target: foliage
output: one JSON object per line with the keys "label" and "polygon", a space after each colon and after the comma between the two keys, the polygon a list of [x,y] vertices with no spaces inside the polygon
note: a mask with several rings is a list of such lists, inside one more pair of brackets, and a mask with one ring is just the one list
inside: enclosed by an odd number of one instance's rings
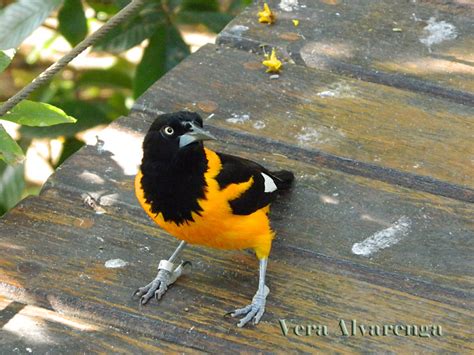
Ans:
{"label": "foliage", "polygon": [[8,55],[8,53],[3,51],[0,51],[0,73],[4,71],[9,65],[12,59],[12,55]]}
{"label": "foliage", "polygon": [[49,104],[34,102],[27,100],[21,102],[8,113],[1,118],[21,125],[42,127],[65,123],[73,123],[77,121],[74,118],[69,116],[62,110]]}
{"label": "foliage", "polygon": [[12,165],[8,165],[0,160],[0,215],[6,212],[10,207],[14,205],[22,198],[25,187],[25,182],[23,178],[24,172],[24,168],[22,164]]}
{"label": "foliage", "polygon": [[0,163],[2,160],[8,164],[14,165],[23,162],[24,158],[23,152],[17,142],[10,137],[2,125],[0,125],[0,147],[3,147],[0,151]]}
{"label": "foliage", "polygon": [[[68,69],[68,73],[56,76],[49,85],[38,90],[28,97],[32,101],[25,101],[5,116],[0,118],[0,215],[24,196],[28,187],[23,178],[23,152],[34,139],[61,139],[63,146],[62,152],[57,161],[50,161],[53,168],[59,165],[82,146],[81,134],[84,130],[108,123],[127,112],[133,99],[137,97],[165,73],[176,65],[190,53],[188,45],[183,41],[181,30],[184,25],[217,33],[245,6],[252,0],[150,0],[136,15],[119,25],[94,46],[93,51],[100,55],[107,53],[115,57],[115,64],[107,68],[101,67],[80,70]],[[0,74],[10,65],[8,71],[19,88],[27,84],[49,64],[38,61],[42,54],[47,53],[57,38],[64,37],[71,46],[75,46],[87,36],[94,25],[105,23],[130,2],[129,0],[9,0],[0,2],[4,6],[0,11]],[[48,22],[47,27],[53,30],[53,35],[35,46],[26,56],[20,45],[32,32],[42,25],[48,16],[57,18],[57,27]],[[127,50],[146,43],[141,60],[136,64],[129,62],[124,55]],[[16,141],[9,136],[1,124],[1,120],[8,120],[21,124]],[[14,52],[19,46],[20,50],[11,64]],[[0,101],[8,99],[0,95]]]}
{"label": "foliage", "polygon": [[[24,100],[9,112],[0,118],[22,125],[44,127],[63,123],[73,123],[77,121],[74,118],[69,116],[62,110],[49,104]],[[0,160],[8,164],[13,165],[21,163],[24,159],[24,155],[22,150],[15,140],[9,135],[0,123]],[[11,63],[11,56],[8,55],[8,52],[0,51],[0,69],[4,70]]]}
{"label": "foliage", "polygon": [[144,52],[142,60],[138,66],[136,71],[134,83],[134,96],[138,98],[154,81],[176,65],[189,54],[189,49],[181,37],[177,29],[162,23],[156,30],[150,39],[149,43]]}
{"label": "foliage", "polygon": [[41,25],[51,12],[61,4],[62,0],[19,0],[19,1],[8,6],[4,9],[0,15],[0,50],[7,50],[13,48],[17,48],[25,38],[29,36],[39,25]]}
{"label": "foliage", "polygon": [[58,30],[66,39],[72,46],[76,45],[80,42],[87,36],[88,30],[88,26],[81,0],[65,0],[63,6],[58,14],[59,26]]}

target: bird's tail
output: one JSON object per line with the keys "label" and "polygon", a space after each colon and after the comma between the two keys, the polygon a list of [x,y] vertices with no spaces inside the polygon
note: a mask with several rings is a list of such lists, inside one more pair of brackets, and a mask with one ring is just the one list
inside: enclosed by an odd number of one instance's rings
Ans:
{"label": "bird's tail", "polygon": [[286,190],[290,188],[291,187],[295,177],[293,173],[289,171],[285,170],[280,170],[282,171],[271,172],[271,176],[275,178],[275,180],[274,181],[279,191],[280,190]]}

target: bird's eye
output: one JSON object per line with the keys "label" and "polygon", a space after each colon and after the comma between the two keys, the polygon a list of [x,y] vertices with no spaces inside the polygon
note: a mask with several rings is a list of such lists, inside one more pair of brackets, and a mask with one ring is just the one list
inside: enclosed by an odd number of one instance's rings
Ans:
{"label": "bird's eye", "polygon": [[165,134],[170,136],[174,134],[174,129],[172,127],[168,126],[164,128],[164,130]]}

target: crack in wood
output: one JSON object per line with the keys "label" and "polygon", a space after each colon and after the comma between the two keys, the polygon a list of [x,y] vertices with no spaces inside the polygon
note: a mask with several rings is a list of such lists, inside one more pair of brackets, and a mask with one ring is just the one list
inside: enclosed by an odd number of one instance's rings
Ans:
{"label": "crack in wood", "polygon": [[[297,161],[301,161],[307,163],[313,163],[330,169],[385,182],[391,184],[454,199],[465,202],[474,203],[474,190],[467,187],[447,182],[430,177],[401,171],[391,168],[368,163],[327,153],[319,150],[303,148],[265,137],[215,126],[207,123],[206,128],[221,139],[253,149],[273,153],[277,152]],[[156,117],[157,112],[141,107],[135,106],[135,112],[140,112],[152,117]]]}

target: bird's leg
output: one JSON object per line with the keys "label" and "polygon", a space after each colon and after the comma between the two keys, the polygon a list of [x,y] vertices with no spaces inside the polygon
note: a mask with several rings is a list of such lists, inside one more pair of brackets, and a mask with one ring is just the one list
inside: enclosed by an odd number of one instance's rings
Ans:
{"label": "bird's leg", "polygon": [[182,275],[185,268],[191,262],[183,262],[175,268],[174,263],[175,260],[187,243],[184,241],[181,242],[170,258],[167,260],[164,259],[160,261],[157,275],[154,280],[147,285],[138,289],[134,292],[134,296],[140,297],[140,304],[144,305],[154,296],[158,301],[167,290],[168,286],[174,283],[178,277]]}
{"label": "bird's leg", "polygon": [[257,291],[253,299],[251,304],[243,308],[234,310],[231,314],[232,317],[236,317],[241,315],[245,315],[239,322],[237,325],[238,327],[242,327],[246,324],[253,319],[255,325],[259,322],[264,313],[265,309],[266,298],[270,291],[270,290],[265,284],[265,278],[267,263],[268,258],[263,258],[265,259],[260,259],[259,270],[259,286]]}

